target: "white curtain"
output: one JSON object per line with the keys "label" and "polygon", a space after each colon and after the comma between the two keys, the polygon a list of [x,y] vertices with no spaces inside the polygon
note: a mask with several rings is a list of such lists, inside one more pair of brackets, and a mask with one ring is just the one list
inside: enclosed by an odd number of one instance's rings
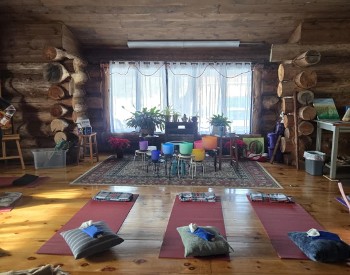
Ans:
{"label": "white curtain", "polygon": [[[250,133],[251,103],[251,63],[216,63],[198,62],[194,63],[188,62],[139,62],[135,63],[127,62],[110,62],[111,84],[111,132],[129,132],[133,130],[125,127],[125,119],[130,116],[130,111],[139,110],[143,107],[152,107],[156,106],[161,109],[168,105],[183,115],[190,117],[196,115],[199,119],[199,130],[202,135],[210,132],[209,118],[214,114],[224,114],[232,122],[230,130],[239,133]],[[125,106],[124,110],[121,106]]]}
{"label": "white curtain", "polygon": [[127,128],[125,120],[132,115],[130,113],[136,110],[140,110],[144,107],[150,108],[155,107],[162,109],[166,106],[166,85],[165,68],[163,63],[155,62],[110,62],[110,128],[112,133],[121,132],[130,132],[136,129]]}

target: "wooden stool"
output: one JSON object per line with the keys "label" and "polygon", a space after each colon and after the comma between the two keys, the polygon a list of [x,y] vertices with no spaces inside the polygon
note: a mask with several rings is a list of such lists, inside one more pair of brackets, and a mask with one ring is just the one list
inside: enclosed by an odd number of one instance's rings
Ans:
{"label": "wooden stool", "polygon": [[[25,169],[25,165],[23,159],[23,157],[19,141],[20,141],[20,137],[19,134],[11,134],[7,135],[3,135],[2,140],[2,156],[0,159],[0,160],[15,159],[20,159],[21,163],[22,169]],[[18,154],[19,155],[9,156],[7,155],[6,150],[6,142],[10,142],[11,141],[15,141],[17,146]]]}
{"label": "wooden stool", "polygon": [[[94,133],[87,135],[79,135],[78,149],[77,164],[78,162],[78,165],[80,160],[85,158],[85,152],[89,152],[90,162],[93,163],[93,158],[96,157],[97,162],[99,161],[97,143],[97,134],[95,131]],[[81,153],[82,150],[82,155]]]}

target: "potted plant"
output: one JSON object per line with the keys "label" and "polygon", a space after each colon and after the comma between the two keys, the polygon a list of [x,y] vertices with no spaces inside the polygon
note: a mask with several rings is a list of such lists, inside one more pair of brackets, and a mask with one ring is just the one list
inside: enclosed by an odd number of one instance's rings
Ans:
{"label": "potted plant", "polygon": [[178,122],[179,116],[180,118],[180,113],[177,111],[173,110],[172,116],[173,120],[173,122]]}
{"label": "potted plant", "polygon": [[223,113],[221,114],[214,114],[209,120],[209,122],[212,127],[212,134],[221,135],[222,135],[226,134],[227,130],[227,127],[230,127],[231,120],[230,122],[227,117],[223,115]]}
{"label": "potted plant", "polygon": [[128,139],[116,137],[115,136],[111,136],[108,138],[108,142],[111,148],[114,149],[115,152],[117,156],[117,158],[123,158],[124,152],[125,149],[130,147],[130,142]]}
{"label": "potted plant", "polygon": [[133,115],[127,119],[126,120],[126,125],[129,127],[133,127],[136,129],[140,129],[140,133],[144,135],[154,135],[154,131],[158,128],[161,130],[164,130],[165,120],[165,116],[160,110],[155,107],[153,107],[149,109],[145,107],[140,111],[136,111],[131,113]]}
{"label": "potted plant", "polygon": [[168,122],[170,122],[172,114],[173,114],[173,108],[170,106],[168,106],[164,108],[163,113],[165,117],[165,121]]}

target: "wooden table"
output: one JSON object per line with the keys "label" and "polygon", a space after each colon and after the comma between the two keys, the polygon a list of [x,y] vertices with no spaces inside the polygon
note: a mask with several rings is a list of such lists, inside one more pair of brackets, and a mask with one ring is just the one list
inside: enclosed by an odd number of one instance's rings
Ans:
{"label": "wooden table", "polygon": [[323,130],[327,130],[332,132],[332,140],[331,159],[330,164],[326,164],[326,166],[330,168],[329,178],[334,181],[336,178],[337,165],[338,147],[339,134],[342,133],[350,133],[350,122],[345,122],[337,120],[316,120],[317,124],[316,151],[320,151],[321,147],[322,133]]}

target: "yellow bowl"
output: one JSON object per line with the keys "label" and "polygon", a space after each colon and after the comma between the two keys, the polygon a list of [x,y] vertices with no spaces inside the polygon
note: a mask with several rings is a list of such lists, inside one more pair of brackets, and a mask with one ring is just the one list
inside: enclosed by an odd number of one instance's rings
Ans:
{"label": "yellow bowl", "polygon": [[203,161],[205,158],[205,150],[203,149],[193,149],[192,151],[192,155],[194,156],[193,160],[196,161]]}

